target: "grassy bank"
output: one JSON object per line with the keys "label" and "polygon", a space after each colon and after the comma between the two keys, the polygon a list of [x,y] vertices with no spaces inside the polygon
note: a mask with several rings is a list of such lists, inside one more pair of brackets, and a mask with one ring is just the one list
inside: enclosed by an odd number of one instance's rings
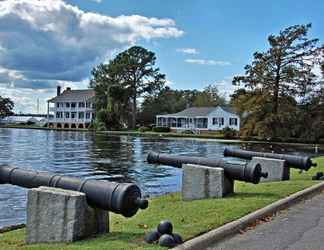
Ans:
{"label": "grassy bank", "polygon": [[126,219],[118,215],[112,214],[111,221],[111,233],[106,235],[81,241],[76,243],[66,244],[38,245],[33,245],[29,246],[24,244],[25,230],[23,229],[13,231],[8,233],[0,234],[0,249],[7,250],[21,249],[22,250],[55,250],[59,249],[66,250],[78,250],[127,249],[161,249],[158,247],[144,244],[143,239],[145,232],[152,230],[158,223],[161,219],[169,219],[174,223],[175,231],[183,235],[186,240],[239,218],[249,213],[265,206],[273,202],[317,183],[310,178],[318,171],[324,171],[324,157],[315,160],[320,166],[312,169],[305,173],[300,174],[295,170],[291,171],[291,181],[268,183],[264,183],[256,185],[240,182],[235,182],[235,187],[236,193],[223,199],[215,199],[186,202],[181,201],[180,193],[171,194],[155,198],[150,201],[149,209],[140,212],[132,218]]}
{"label": "grassy bank", "polygon": [[[62,131],[87,132],[99,134],[116,135],[139,136],[149,137],[170,138],[177,138],[200,139],[209,139],[222,142],[222,141],[226,142],[230,142],[237,143],[235,142],[254,143],[272,144],[289,145],[301,145],[299,146],[308,145],[314,145],[313,142],[294,140],[291,139],[286,141],[285,140],[277,141],[269,140],[265,140],[261,138],[256,137],[246,138],[226,139],[221,133],[217,133],[213,132],[201,134],[184,134],[172,132],[165,133],[159,132],[150,132],[152,131],[145,132],[141,132],[136,130],[114,131],[93,131],[86,129],[60,129],[48,128],[39,126],[31,125],[2,125],[0,128],[7,128],[26,129],[49,130]],[[321,141],[322,144],[318,144],[319,147],[323,149],[324,145]]]}

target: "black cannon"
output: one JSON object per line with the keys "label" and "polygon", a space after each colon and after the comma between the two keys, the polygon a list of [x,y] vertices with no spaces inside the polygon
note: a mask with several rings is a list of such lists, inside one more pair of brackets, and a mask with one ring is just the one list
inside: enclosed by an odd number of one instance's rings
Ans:
{"label": "black cannon", "polygon": [[235,162],[227,162],[221,159],[215,158],[193,157],[164,154],[161,154],[150,152],[147,157],[147,162],[154,164],[162,164],[180,168],[182,167],[182,164],[193,164],[206,166],[213,167],[223,168],[226,176],[231,179],[235,180],[239,180],[256,184],[260,182],[261,177],[267,178],[268,174],[267,173],[263,173],[260,164],[250,165],[245,163]]}
{"label": "black cannon", "polygon": [[312,167],[318,165],[315,163],[313,163],[310,157],[284,154],[267,153],[261,152],[249,151],[245,150],[235,149],[225,148],[224,152],[224,156],[236,157],[244,159],[251,160],[253,156],[254,157],[261,157],[268,158],[285,160],[286,164],[286,166],[303,170],[308,170]]}
{"label": "black cannon", "polygon": [[148,201],[141,198],[141,191],[137,185],[130,183],[121,183],[111,182],[104,180],[83,180],[76,177],[69,177],[60,175],[21,169],[15,167],[5,166],[0,166],[0,184],[10,184],[28,188],[34,188],[44,186],[60,188],[85,193],[89,205],[95,207],[113,212],[128,217],[134,216],[139,209],[144,209],[148,207]]}

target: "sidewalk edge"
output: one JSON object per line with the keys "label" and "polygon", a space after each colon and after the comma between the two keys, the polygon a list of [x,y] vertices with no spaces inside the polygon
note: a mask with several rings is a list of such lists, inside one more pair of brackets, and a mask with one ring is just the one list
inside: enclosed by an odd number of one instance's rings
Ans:
{"label": "sidewalk edge", "polygon": [[265,207],[255,211],[239,219],[229,223],[185,242],[183,244],[171,249],[176,250],[200,250],[208,247],[212,244],[229,236],[237,233],[241,230],[260,219],[274,214],[279,211],[289,207],[299,202],[324,190],[324,182],[312,186],[308,188],[293,194],[287,197],[277,201]]}

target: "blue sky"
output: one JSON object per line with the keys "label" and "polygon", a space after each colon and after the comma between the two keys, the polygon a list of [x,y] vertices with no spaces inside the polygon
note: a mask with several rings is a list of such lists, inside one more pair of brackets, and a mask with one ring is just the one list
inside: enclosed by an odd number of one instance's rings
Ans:
{"label": "blue sky", "polygon": [[[210,84],[216,84],[223,93],[230,94],[233,89],[231,82],[233,75],[243,73],[243,67],[250,62],[253,53],[258,50],[265,50],[267,46],[266,39],[269,34],[276,34],[282,29],[291,25],[313,23],[309,37],[318,37],[323,44],[324,36],[324,1],[316,0],[311,2],[286,0],[281,1],[231,0],[224,1],[206,0],[202,1],[184,0],[100,0],[49,0],[42,4],[35,0],[16,0],[20,5],[9,0],[0,2],[0,94],[12,97],[17,103],[16,111],[35,111],[37,97],[45,107],[45,100],[55,94],[55,86],[59,84],[76,88],[83,88],[87,86],[91,67],[134,44],[141,45],[155,52],[157,56],[157,64],[166,75],[171,87],[181,89],[193,88],[201,89]],[[17,15],[17,9],[26,11]],[[84,13],[96,13],[96,15],[84,15]],[[79,44],[73,46],[75,39]],[[82,25],[82,29],[76,28]]]}

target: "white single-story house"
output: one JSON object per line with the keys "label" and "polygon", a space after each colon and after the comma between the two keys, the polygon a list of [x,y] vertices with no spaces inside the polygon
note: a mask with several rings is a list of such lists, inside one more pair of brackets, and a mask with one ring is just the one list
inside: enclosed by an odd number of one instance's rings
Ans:
{"label": "white single-story house", "polygon": [[184,130],[196,130],[200,132],[205,131],[214,131],[221,130],[227,127],[234,129],[239,131],[240,127],[240,118],[234,111],[227,107],[219,106],[217,107],[194,107],[188,108],[180,112],[172,114],[160,115],[156,115],[156,126],[161,127],[169,127],[173,130],[179,131]]}

